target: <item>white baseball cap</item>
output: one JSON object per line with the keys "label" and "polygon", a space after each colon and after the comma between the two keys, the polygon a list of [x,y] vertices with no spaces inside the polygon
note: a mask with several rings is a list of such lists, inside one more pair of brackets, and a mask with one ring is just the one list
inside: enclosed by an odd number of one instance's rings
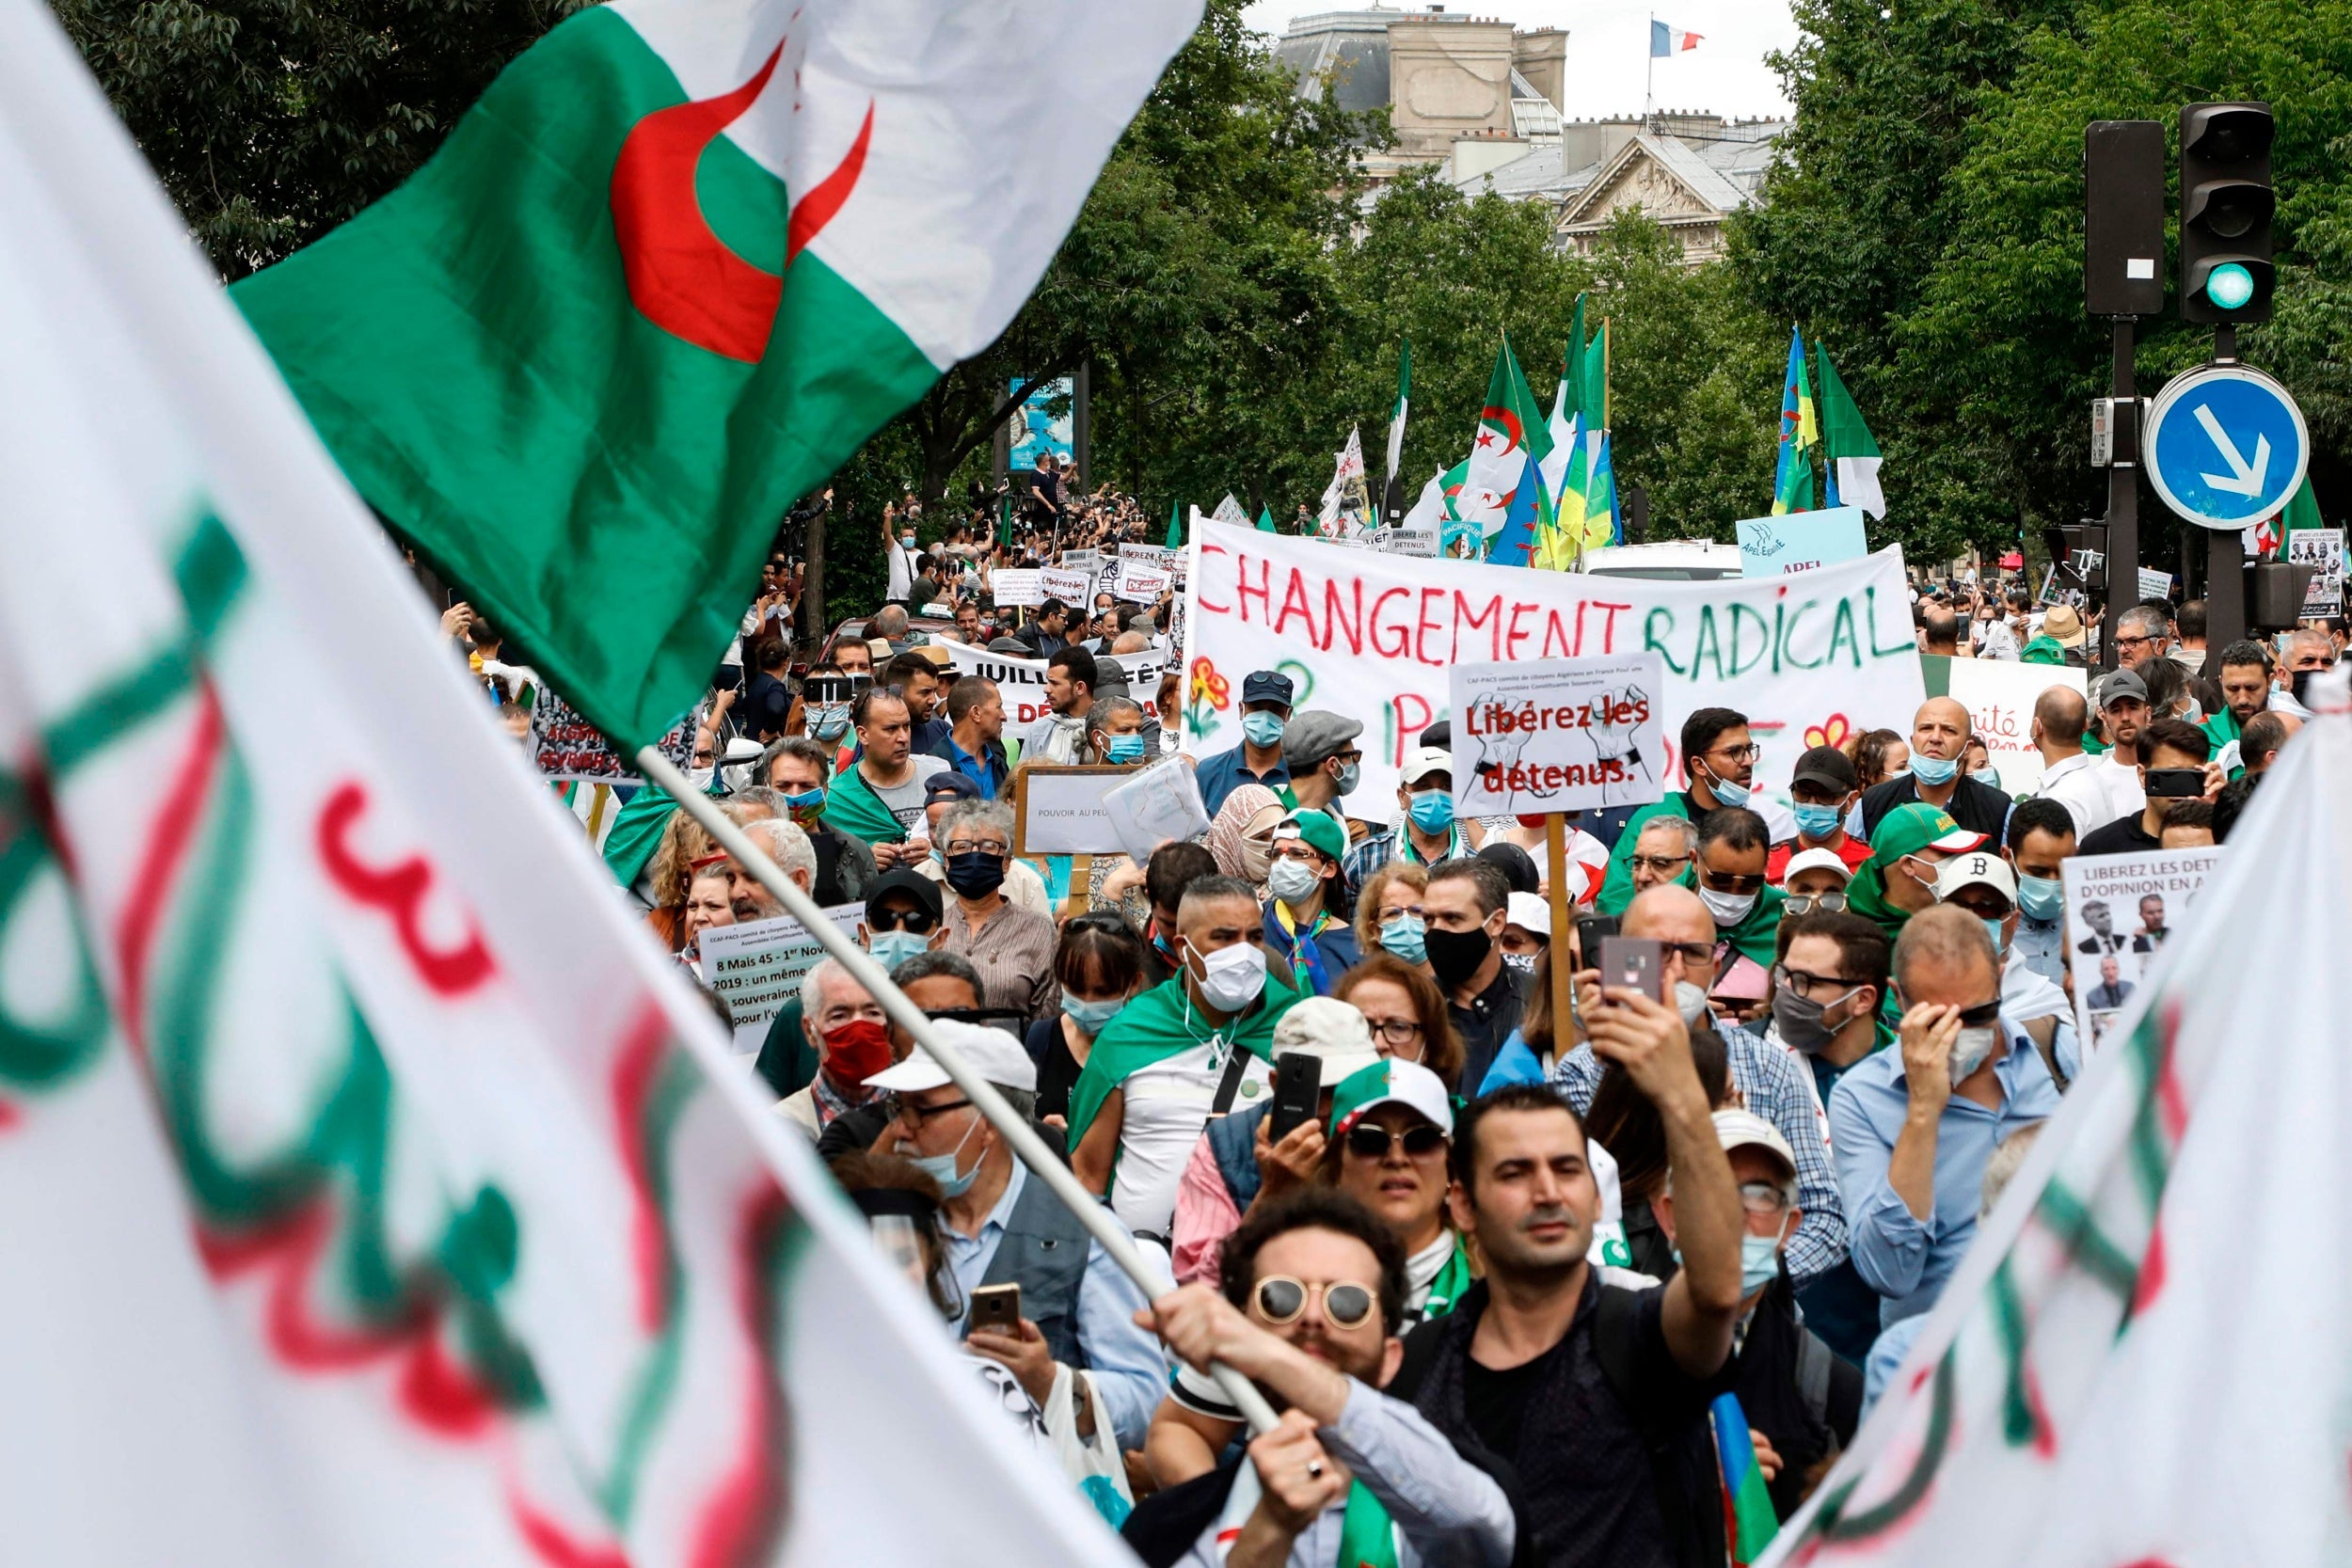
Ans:
{"label": "white baseball cap", "polygon": [[1835,872],[1842,882],[1851,882],[1852,870],[1836,851],[1825,847],[1816,847],[1796,852],[1786,863],[1781,880],[1784,886],[1800,873],[1814,869],[1823,869]]}
{"label": "white baseball cap", "polygon": [[1508,895],[1506,902],[1506,925],[1520,927],[1531,934],[1549,940],[1551,936],[1549,904],[1538,895],[1515,891]]}
{"label": "white baseball cap", "polygon": [[[1034,1092],[1037,1085],[1037,1067],[1019,1041],[1008,1031],[950,1020],[933,1020],[930,1028],[989,1083],[1000,1088]],[[895,1092],[914,1092],[939,1087],[953,1082],[946,1071],[926,1050],[918,1046],[905,1060],[865,1080],[866,1088]]]}
{"label": "white baseball cap", "polygon": [[1976,850],[1954,856],[1940,864],[1934,893],[1939,901],[1947,900],[1962,888],[1974,884],[1988,886],[2000,894],[2013,905],[2016,901],[2017,888],[2013,872],[2003,856],[1981,850]]}
{"label": "white baseball cap", "polygon": [[1321,1058],[1319,1086],[1330,1087],[1355,1071],[1382,1060],[1374,1046],[1365,1015],[1350,1005],[1328,997],[1310,997],[1294,1004],[1276,1023],[1271,1050],[1278,1060],[1285,1054],[1303,1053]]}
{"label": "white baseball cap", "polygon": [[1406,754],[1400,770],[1403,781],[1407,785],[1415,784],[1433,772],[1453,773],[1453,756],[1448,749],[1425,745]]}
{"label": "white baseball cap", "polygon": [[1779,1131],[1769,1121],[1752,1112],[1742,1109],[1724,1109],[1713,1112],[1712,1118],[1720,1143],[1726,1154],[1740,1147],[1759,1147],[1771,1153],[1786,1166],[1789,1180],[1793,1182],[1797,1173],[1797,1165],[1792,1148]]}
{"label": "white baseball cap", "polygon": [[1392,1056],[1359,1070],[1342,1083],[1335,1094],[1328,1134],[1339,1137],[1367,1111],[1386,1102],[1406,1105],[1451,1137],[1454,1126],[1450,1099],[1441,1079],[1424,1065]]}

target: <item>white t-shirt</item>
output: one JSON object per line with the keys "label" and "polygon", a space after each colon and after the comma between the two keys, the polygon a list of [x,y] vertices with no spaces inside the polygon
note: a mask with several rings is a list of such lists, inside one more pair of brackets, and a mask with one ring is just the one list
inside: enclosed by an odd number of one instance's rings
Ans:
{"label": "white t-shirt", "polygon": [[[1183,1170],[1209,1118],[1232,1047],[1221,1036],[1138,1069],[1122,1080],[1123,1110],[1110,1199],[1113,1212],[1130,1229],[1164,1237],[1168,1234]],[[1271,1074],[1264,1062],[1253,1056],[1249,1060],[1232,1107],[1244,1110],[1270,1093]]]}
{"label": "white t-shirt", "polygon": [[2014,631],[2006,621],[1997,620],[1978,623],[1984,630],[1979,641],[1979,657],[1989,659],[2014,661],[2020,657],[2020,650]]}

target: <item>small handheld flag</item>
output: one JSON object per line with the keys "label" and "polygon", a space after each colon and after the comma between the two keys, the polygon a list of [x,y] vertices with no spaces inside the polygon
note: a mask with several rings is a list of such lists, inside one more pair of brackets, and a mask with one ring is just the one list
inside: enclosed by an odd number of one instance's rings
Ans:
{"label": "small handheld flag", "polygon": [[1721,1477],[1726,1544],[1731,1568],[1748,1568],[1761,1558],[1778,1530],[1778,1519],[1768,1487],[1758,1465],[1748,1421],[1735,1393],[1719,1394],[1708,1409]]}
{"label": "small handheld flag", "polygon": [[1879,475],[1881,457],[1879,448],[1822,345],[1819,347],[1823,449],[1827,466],[1827,505],[1856,505],[1877,519],[1884,516],[1885,505]]}

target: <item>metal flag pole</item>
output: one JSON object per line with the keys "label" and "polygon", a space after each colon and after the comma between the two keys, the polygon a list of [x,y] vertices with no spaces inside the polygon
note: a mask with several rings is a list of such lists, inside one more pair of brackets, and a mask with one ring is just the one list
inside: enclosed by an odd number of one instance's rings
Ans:
{"label": "metal flag pole", "polygon": [[1653,114],[1654,97],[1655,31],[1656,19],[1654,12],[1648,13],[1643,42],[1645,57],[1645,77],[1644,128],[1645,132],[1651,129],[1650,122]]}
{"label": "metal flag pole", "polygon": [[[645,778],[662,788],[773,896],[931,1056],[1030,1170],[1077,1217],[1106,1254],[1148,1298],[1155,1299],[1171,1287],[1150,1265],[1123,1226],[1079,1181],[995,1088],[933,1030],[927,1016],[907,998],[868,954],[859,948],[780,867],[656,748],[641,748],[636,758]],[[1264,1434],[1278,1423],[1273,1407],[1247,1378],[1221,1363],[1208,1369],[1227,1399],[1243,1414],[1254,1434]]]}

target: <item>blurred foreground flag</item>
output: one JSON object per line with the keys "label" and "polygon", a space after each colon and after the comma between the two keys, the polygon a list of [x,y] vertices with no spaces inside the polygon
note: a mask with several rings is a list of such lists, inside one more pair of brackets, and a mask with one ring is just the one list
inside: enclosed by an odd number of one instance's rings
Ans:
{"label": "blurred foreground flag", "polygon": [[[2343,1196],[2352,1186],[2352,1037],[2328,957],[2352,879],[2352,723],[2341,665],[2232,833],[2221,862],[1987,1220],[1853,1448],[1776,1541],[1767,1564],[2144,1568],[2232,1564],[2311,1568],[2352,1562],[2352,1342],[2343,1331],[2352,1248]],[[2284,933],[2272,962],[2249,963],[2245,932]]]}
{"label": "blurred foreground flag", "polygon": [[[593,722],[633,746],[654,740],[694,703],[725,649],[785,511],[952,365],[995,341],[1041,277],[1127,122],[1201,15],[1197,0],[613,0],[573,15],[505,69],[422,171],[319,243],[239,285],[234,293],[348,477]],[[1086,62],[1070,73],[1040,71],[1045,57]]]}
{"label": "blurred foreground flag", "polygon": [[915,1292],[885,1271],[866,1230],[733,1065],[709,1012],[612,898],[607,878],[461,673],[410,579],[229,304],[45,6],[0,4],[0,1560],[42,1568],[735,1568],[754,1564],[1114,1563],[1126,1554],[978,1395]]}

